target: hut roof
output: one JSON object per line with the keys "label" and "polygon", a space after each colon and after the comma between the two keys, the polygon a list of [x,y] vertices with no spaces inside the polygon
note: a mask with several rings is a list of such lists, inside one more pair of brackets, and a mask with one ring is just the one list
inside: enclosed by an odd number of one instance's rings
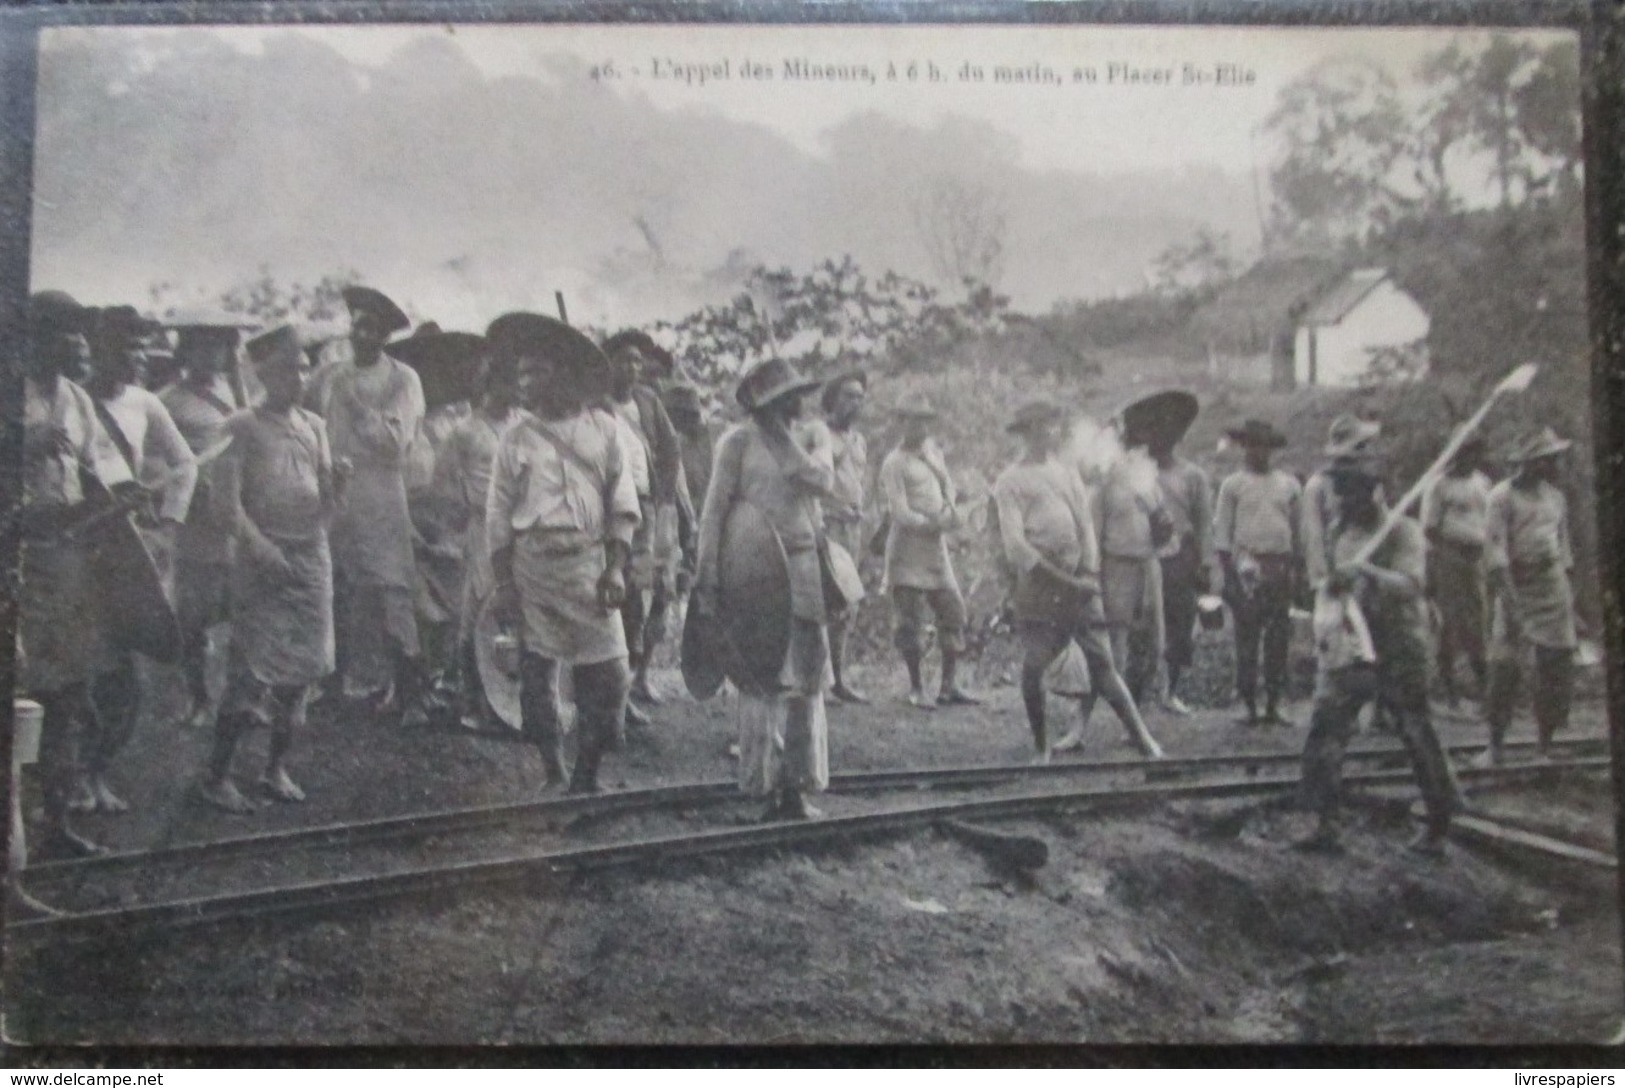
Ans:
{"label": "hut roof", "polygon": [[1384,281],[1388,279],[1388,270],[1380,268],[1366,268],[1351,271],[1321,296],[1302,317],[1301,323],[1307,325],[1329,325],[1338,323]]}
{"label": "hut roof", "polygon": [[1306,306],[1342,275],[1342,264],[1329,258],[1301,256],[1261,260],[1239,278],[1224,287],[1192,316],[1191,327],[1206,339],[1223,344],[1251,345],[1267,340],[1277,330],[1294,325]]}

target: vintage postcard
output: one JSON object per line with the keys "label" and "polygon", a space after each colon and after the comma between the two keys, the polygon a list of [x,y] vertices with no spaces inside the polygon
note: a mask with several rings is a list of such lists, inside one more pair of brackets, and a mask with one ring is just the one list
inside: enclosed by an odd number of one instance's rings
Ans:
{"label": "vintage postcard", "polygon": [[200,22],[158,5],[143,26],[44,18],[27,46],[31,128],[6,136],[27,171],[26,229],[2,240],[28,274],[4,397],[14,655],[3,1015],[11,1044],[495,1044],[1070,1043],[1599,1044],[1625,1031],[1608,667],[1612,627],[1588,290],[1585,26],[458,22]]}

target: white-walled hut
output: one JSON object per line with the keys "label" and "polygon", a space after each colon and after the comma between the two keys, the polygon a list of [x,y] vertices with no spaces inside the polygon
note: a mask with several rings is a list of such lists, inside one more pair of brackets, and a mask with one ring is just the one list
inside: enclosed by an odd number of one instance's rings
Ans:
{"label": "white-walled hut", "polygon": [[[1386,269],[1370,268],[1352,270],[1312,303],[1300,317],[1296,331],[1293,357],[1296,386],[1352,386],[1369,378],[1373,357],[1384,352],[1405,353],[1427,338],[1431,318],[1419,303],[1395,283]],[[1413,370],[1407,377],[1422,376]]]}
{"label": "white-walled hut", "polygon": [[1212,374],[1236,381],[1267,384],[1279,390],[1290,389],[1294,383],[1293,350],[1298,321],[1307,308],[1342,278],[1345,266],[1328,257],[1301,253],[1273,255],[1260,260],[1235,280],[1223,286],[1193,314],[1188,328],[1206,352]]}

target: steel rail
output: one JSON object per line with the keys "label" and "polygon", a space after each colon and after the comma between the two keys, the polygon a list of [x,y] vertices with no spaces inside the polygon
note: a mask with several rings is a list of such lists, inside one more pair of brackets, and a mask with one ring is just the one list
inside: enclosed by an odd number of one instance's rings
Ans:
{"label": "steel rail", "polygon": [[[651,809],[744,800],[733,780],[712,781],[631,789],[584,796],[554,796],[534,800],[413,813],[352,822],[281,830],[87,858],[39,862],[24,868],[30,877],[50,881],[166,864],[190,864],[280,852],[287,849],[323,849],[409,838],[424,839],[485,829],[534,819],[612,815]],[[1160,760],[1128,759],[1069,761],[1040,765],[1000,765],[849,772],[831,775],[830,792],[840,794],[912,789],[954,789],[1087,774],[1142,773],[1161,777],[1235,766],[1252,772],[1264,767],[1297,765],[1302,753],[1245,752],[1164,758]],[[1403,746],[1387,745],[1348,750],[1348,760],[1372,760],[1406,755]],[[1606,734],[1553,741],[1555,746],[1565,750],[1609,743]],[[1447,751],[1459,755],[1483,750],[1482,742],[1451,745]],[[1509,751],[1534,748],[1534,741],[1508,742]]]}
{"label": "steel rail", "polygon": [[[1250,777],[1190,783],[1150,783],[1132,786],[1074,788],[901,808],[801,822],[751,825],[536,852],[501,858],[456,862],[389,873],[315,881],[75,913],[16,922],[5,927],[9,937],[21,938],[204,925],[283,914],[305,914],[348,905],[533,879],[563,873],[829,841],[855,841],[957,818],[1011,818],[1087,807],[1135,804],[1156,800],[1200,800],[1268,795],[1290,791],[1301,785],[1298,776]],[[1533,778],[1574,771],[1606,770],[1611,765],[1607,756],[1463,770],[1460,777],[1473,781]],[[1411,770],[1357,772],[1343,777],[1346,786],[1389,786],[1412,781]]]}

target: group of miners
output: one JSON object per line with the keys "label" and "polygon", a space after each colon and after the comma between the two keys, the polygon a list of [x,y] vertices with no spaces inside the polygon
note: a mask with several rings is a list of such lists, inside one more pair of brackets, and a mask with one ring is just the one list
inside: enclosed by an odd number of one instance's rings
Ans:
{"label": "group of miners", "polygon": [[[85,854],[98,848],[71,827],[70,812],[124,809],[106,778],[143,702],[134,650],[106,639],[82,532],[102,500],[132,515],[172,603],[194,725],[215,727],[195,796],[234,813],[258,807],[232,773],[243,735],[269,729],[268,760],[255,788],[268,800],[301,801],[287,758],[311,703],[322,698],[381,719],[499,729],[477,647],[482,623],[514,633],[520,736],[540,749],[546,786],[595,792],[603,761],[660,703],[649,665],[685,597],[694,623],[727,626],[725,544],[731,512],[746,503],[765,519],[782,549],[788,623],[782,671],[738,696],[738,781],[778,819],[817,816],[808,799],[829,783],[825,698],[865,704],[845,659],[862,591],[858,559],[878,552],[913,711],[978,704],[961,671],[968,617],[950,546],[970,521],[926,403],[898,408],[901,439],[873,472],[861,422],[870,379],[857,369],[820,381],[773,357],[746,369],[733,392],[742,421],[717,433],[702,391],[648,333],[627,330],[599,343],[561,320],[528,311],[501,315],[481,335],[418,327],[381,291],[347,287],[348,352],[283,324],[242,341],[245,325],[229,314],[180,315],[157,326],[127,307],[93,310],[56,291],[34,296],[25,381],[18,691],[43,707],[44,854]],[[1333,423],[1320,470],[1304,483],[1270,463],[1288,438],[1259,419],[1228,432],[1245,460],[1214,492],[1206,472],[1176,451],[1199,411],[1193,394],[1169,390],[1130,403],[1113,419],[1121,454],[1087,475],[1068,451],[1069,413],[1053,401],[1024,405],[1007,424],[1021,452],[994,482],[985,506],[1022,655],[1021,693],[1039,761],[1081,744],[1081,725],[1052,740],[1046,709],[1063,652],[1080,662],[1084,715],[1103,696],[1145,757],[1163,755],[1141,713],[1154,702],[1178,715],[1197,628],[1227,604],[1236,643],[1235,688],[1250,726],[1283,725],[1293,604],[1301,587],[1357,603],[1359,653],[1323,653],[1305,751],[1305,785],[1322,818],[1306,848],[1336,849],[1340,758],[1365,704],[1406,740],[1428,805],[1418,849],[1437,849],[1459,798],[1429,715],[1431,596],[1439,616],[1438,677],[1454,702],[1456,657],[1466,656],[1483,698],[1492,759],[1500,759],[1527,649],[1533,648],[1536,729],[1543,749],[1567,719],[1576,637],[1567,514],[1557,475],[1567,443],[1546,429],[1511,451],[1512,475],[1491,486],[1481,443],[1469,442],[1423,499],[1420,520],[1388,517],[1381,426],[1349,415]],[[230,623],[224,695],[211,700],[208,667],[211,633]],[[561,720],[561,670],[569,669],[577,736],[570,761]],[[936,692],[927,692],[923,657],[933,644],[940,659]]]}

